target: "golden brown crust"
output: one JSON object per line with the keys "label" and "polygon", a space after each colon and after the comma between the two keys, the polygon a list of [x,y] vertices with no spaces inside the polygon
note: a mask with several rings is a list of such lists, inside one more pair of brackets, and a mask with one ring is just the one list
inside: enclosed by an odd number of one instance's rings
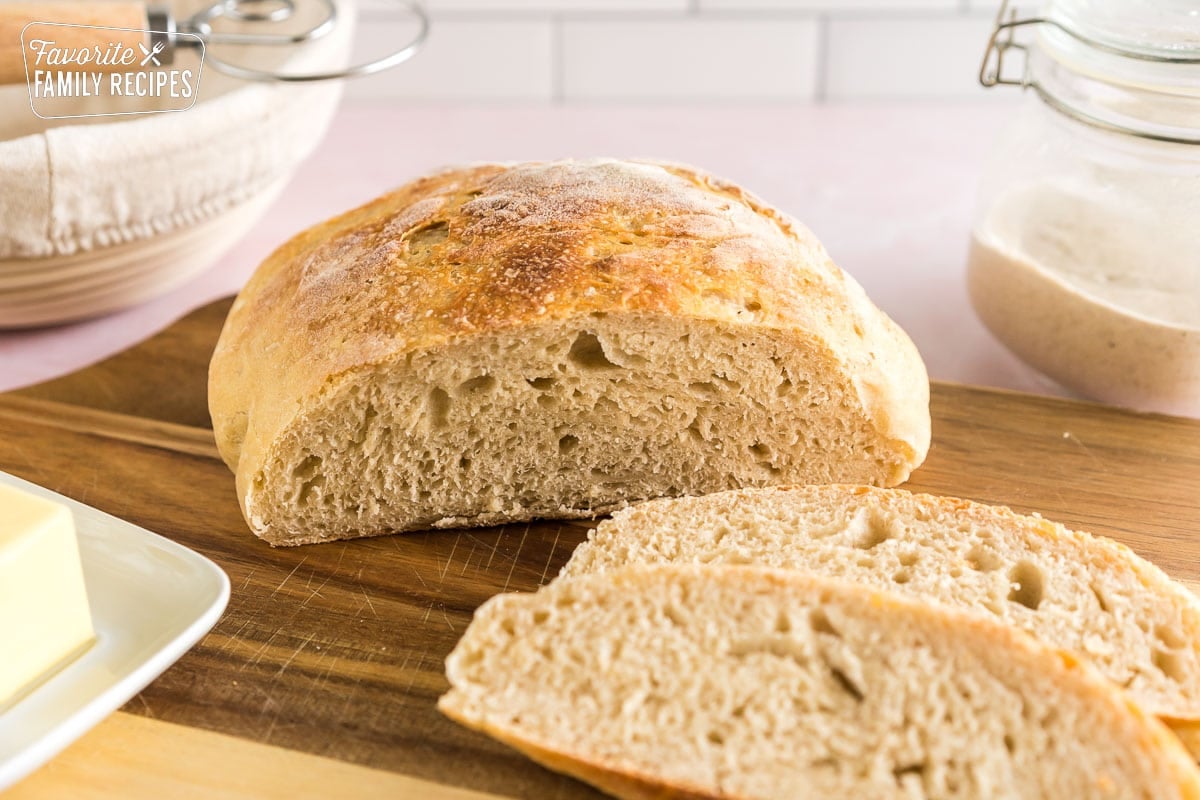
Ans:
{"label": "golden brown crust", "polygon": [[1171,717],[1161,716],[1159,718],[1179,741],[1184,748],[1190,755],[1193,760],[1200,762],[1200,720],[1175,718]]}
{"label": "golden brown crust", "polygon": [[913,466],[922,462],[929,442],[928,383],[919,355],[904,333],[870,303],[860,287],[837,268],[809,231],[739,188],[687,167],[641,162],[601,161],[468,166],[421,178],[363,206],[301,233],[272,254],[252,277],[232,307],[210,369],[210,406],[219,450],[236,474],[243,503],[277,436],[305,405],[350,372],[463,338],[596,313],[649,313],[784,330],[809,340],[850,375],[866,414]]}
{"label": "golden brown crust", "polygon": [[612,796],[626,800],[739,800],[738,796],[727,794],[714,794],[703,791],[700,787],[675,783],[668,783],[650,776],[617,767],[578,753],[571,753],[549,744],[518,735],[507,729],[465,716],[451,703],[445,702],[445,695],[437,707],[443,714],[466,727],[483,733],[522,753],[533,761],[553,771],[568,775],[591,785]]}

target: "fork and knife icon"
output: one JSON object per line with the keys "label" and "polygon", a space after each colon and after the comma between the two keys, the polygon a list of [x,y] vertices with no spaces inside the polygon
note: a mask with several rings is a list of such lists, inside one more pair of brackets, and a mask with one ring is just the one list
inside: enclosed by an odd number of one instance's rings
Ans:
{"label": "fork and knife icon", "polygon": [[145,45],[139,42],[138,45],[144,56],[139,66],[145,67],[151,60],[155,66],[162,66],[157,57],[165,47],[165,43],[160,41],[154,44],[153,49],[147,49]]}

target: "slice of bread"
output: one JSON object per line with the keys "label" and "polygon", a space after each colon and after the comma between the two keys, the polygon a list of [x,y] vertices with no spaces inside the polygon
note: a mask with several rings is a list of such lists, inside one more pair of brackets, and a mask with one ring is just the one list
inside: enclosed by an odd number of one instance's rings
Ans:
{"label": "slice of bread", "polygon": [[451,688],[438,705],[450,717],[493,736],[540,762],[622,798],[971,798],[1142,798],[1200,798],[1200,775],[1174,736],[1088,665],[991,619],[801,572],[741,567],[667,565],[557,581],[534,594],[497,596],[483,606],[446,664]]}
{"label": "slice of bread", "polygon": [[1168,718],[1200,720],[1200,603],[1192,593],[1126,547],[1107,539],[1073,531],[1044,519],[959,499],[856,486],[808,486],[729,492],[703,497],[648,503],[619,513],[596,528],[562,571],[563,576],[609,571],[629,565],[671,562],[751,564],[809,571],[989,615],[1016,627],[1050,645],[1079,653],[1150,712]]}
{"label": "slice of bread", "polygon": [[289,545],[441,526],[487,525],[540,517],[588,517],[650,497],[799,482],[901,483],[924,458],[929,444],[928,378],[915,347],[800,224],[739,188],[696,170],[668,164],[599,160],[464,167],[429,176],[301,234],[274,253],[255,273],[232,307],[210,366],[209,396],[216,441],[236,478],[239,498],[250,529],[273,545]]}

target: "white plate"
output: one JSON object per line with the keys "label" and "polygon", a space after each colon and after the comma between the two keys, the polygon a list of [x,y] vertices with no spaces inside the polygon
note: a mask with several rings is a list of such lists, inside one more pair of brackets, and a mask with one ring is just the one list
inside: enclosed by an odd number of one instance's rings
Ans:
{"label": "white plate", "polygon": [[176,543],[100,511],[0,471],[0,482],[69,505],[75,518],[82,564],[97,640],[86,652],[0,715],[0,792],[33,771],[126,702],[174,663],[215,624],[228,602],[230,585],[226,574],[210,560]]}

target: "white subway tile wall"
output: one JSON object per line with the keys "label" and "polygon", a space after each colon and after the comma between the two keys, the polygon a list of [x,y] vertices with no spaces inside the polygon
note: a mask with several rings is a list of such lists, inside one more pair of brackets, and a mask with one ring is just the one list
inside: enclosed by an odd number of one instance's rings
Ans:
{"label": "white subway tile wall", "polygon": [[[405,99],[427,102],[610,102],[849,101],[985,97],[976,76],[1000,0],[424,0],[433,24],[427,47],[412,60],[391,71],[349,83],[348,95],[357,99]],[[410,36],[414,26],[395,0],[359,0],[361,56],[377,55]]]}

